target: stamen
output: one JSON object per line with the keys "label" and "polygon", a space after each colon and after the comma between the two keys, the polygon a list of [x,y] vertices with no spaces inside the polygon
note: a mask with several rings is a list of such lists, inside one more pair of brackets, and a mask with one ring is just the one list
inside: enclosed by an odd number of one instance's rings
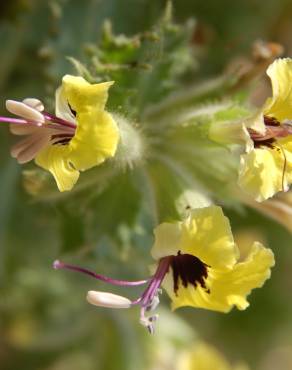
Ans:
{"label": "stamen", "polygon": [[56,260],[53,264],[54,269],[66,269],[84,273],[97,279],[114,285],[125,286],[133,286],[142,285],[149,282],[148,286],[139,298],[131,302],[128,298],[107,292],[89,291],[87,295],[87,301],[92,304],[98,306],[116,308],[128,308],[135,305],[141,305],[140,316],[140,323],[147,328],[150,334],[154,334],[154,324],[158,318],[157,313],[148,317],[145,313],[156,309],[159,303],[159,295],[161,291],[160,287],[165,276],[169,269],[172,260],[174,256],[169,256],[161,259],[159,262],[157,270],[153,277],[147,280],[135,281],[130,281],[118,280],[94,273],[90,270]]}
{"label": "stamen", "polygon": [[42,113],[28,105],[22,102],[11,100],[6,100],[6,108],[9,112],[18,116],[22,117],[27,120],[42,123],[44,123],[44,117]]}
{"label": "stamen", "polygon": [[[0,118],[0,122],[6,123],[19,124],[26,124],[31,123],[28,121],[23,119],[19,119],[15,118],[5,117],[1,116]],[[33,122],[30,122],[32,123],[30,124],[34,124],[37,125]]]}
{"label": "stamen", "polygon": [[146,327],[150,334],[153,335],[154,333],[155,328],[154,323],[158,320],[159,316],[158,314],[153,315],[149,317],[148,318],[145,314],[145,309],[143,306],[141,309],[140,320],[140,324],[145,327]]}
{"label": "stamen", "polygon": [[65,126],[72,128],[75,130],[77,126],[76,124],[62,119],[62,118],[57,117],[47,112],[43,112],[43,114],[46,120]]}
{"label": "stamen", "polygon": [[44,106],[42,102],[38,99],[34,98],[25,98],[22,102],[27,105],[35,109],[40,112],[42,112],[44,110]]}
{"label": "stamen", "polygon": [[86,298],[89,303],[95,305],[95,306],[111,308],[127,308],[131,307],[131,302],[128,298],[118,295],[107,292],[93,291],[89,291]]}
{"label": "stamen", "polygon": [[35,158],[38,152],[49,143],[49,136],[47,135],[43,135],[43,133],[34,133],[24,139],[20,141],[11,148],[11,156],[15,158],[17,158],[18,163],[22,164],[26,163]]}
{"label": "stamen", "polygon": [[145,291],[143,293],[140,299],[132,302],[133,305],[137,304],[141,305],[140,318],[140,323],[147,328],[150,334],[154,334],[154,324],[158,318],[157,314],[149,316],[146,316],[146,311],[152,311],[156,309],[159,303],[159,294],[161,291],[160,287],[163,281],[166,274],[169,270],[170,264],[171,264],[172,256],[168,256],[161,259],[156,272]]}
{"label": "stamen", "polygon": [[24,100],[22,102],[11,100],[6,100],[6,108],[10,113],[14,114],[23,118],[24,119],[5,117],[0,117],[0,122],[10,123],[17,124],[26,124],[38,126],[48,126],[44,124],[46,120],[54,124],[57,124],[74,130],[75,131],[77,126],[75,122],[70,122],[51,114],[47,112],[43,112],[44,108],[42,104],[38,99],[29,98]]}
{"label": "stamen", "polygon": [[20,136],[25,136],[33,134],[38,130],[38,127],[34,126],[35,125],[21,124],[10,124],[9,127],[12,134]]}
{"label": "stamen", "polygon": [[145,307],[147,307],[151,305],[154,298],[157,294],[158,289],[159,289],[164,278],[169,269],[172,257],[170,256],[168,257],[162,258],[160,261],[156,272],[142,296],[141,304]]}
{"label": "stamen", "polygon": [[85,268],[69,264],[64,263],[58,260],[55,260],[53,264],[53,268],[56,269],[66,269],[83,273],[93,277],[98,280],[114,285],[121,286],[137,286],[147,284],[148,280],[131,281],[119,280],[110,278],[103,275],[97,274]]}

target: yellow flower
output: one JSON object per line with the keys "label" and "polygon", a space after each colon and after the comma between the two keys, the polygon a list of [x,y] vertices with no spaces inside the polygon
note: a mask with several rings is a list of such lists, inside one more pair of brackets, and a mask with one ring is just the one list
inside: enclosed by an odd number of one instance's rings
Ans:
{"label": "yellow flower", "polygon": [[249,254],[244,261],[238,262],[239,252],[234,242],[228,219],[224,216],[221,208],[216,206],[193,210],[190,216],[184,222],[170,223],[164,223],[158,226],[155,231],[155,241],[152,251],[152,256],[158,260],[171,256],[169,269],[164,278],[162,285],[170,296],[173,309],[184,306],[198,307],[223,312],[229,312],[234,305],[241,310],[247,308],[249,304],[246,298],[252,289],[262,286],[266,279],[270,278],[270,269],[274,264],[273,252],[256,241],[252,246]]}
{"label": "yellow flower", "polygon": [[17,135],[27,135],[25,139],[19,142],[12,148],[11,153],[21,164],[34,159],[37,164],[52,173],[60,191],[71,190],[79,176],[79,171],[83,171],[103,163],[106,159],[114,156],[116,151],[119,139],[119,131],[116,123],[110,114],[104,109],[108,96],[108,90],[112,82],[93,84],[89,83],[81,77],[67,75],[63,77],[61,86],[56,93],[56,116],[52,115],[44,111],[44,107],[41,102],[36,99],[26,99],[21,102],[8,100],[6,104],[7,110],[23,118],[19,119],[1,117],[1,121],[11,123],[11,132]]}
{"label": "yellow flower", "polygon": [[147,313],[154,311],[159,303],[160,288],[164,287],[171,299],[173,309],[183,306],[189,306],[224,312],[230,311],[233,306],[243,311],[249,304],[246,298],[252,289],[262,286],[270,276],[270,269],[274,264],[273,252],[257,242],[253,244],[249,253],[244,261],[238,262],[239,252],[234,242],[228,220],[223,214],[222,209],[216,206],[194,209],[186,220],[174,223],[162,223],[155,230],[155,241],[151,252],[153,257],[157,261],[157,265],[152,268],[153,272],[150,278],[137,281],[126,281],[113,279],[93,272],[84,268],[57,261],[54,262],[54,269],[67,269],[83,273],[110,284],[126,287],[130,287],[148,284],[139,298],[132,301],[125,297],[107,292],[89,291],[87,297],[88,302],[96,306],[116,308],[129,308],[135,305],[140,305],[140,323],[148,329],[150,333],[154,333],[154,324],[158,317],[157,313],[148,317]]}
{"label": "yellow flower", "polygon": [[245,122],[245,125],[253,145],[248,142],[246,154],[242,155],[239,174],[239,185],[257,201],[262,201],[272,196],[279,191],[287,191],[292,181],[292,98],[292,59],[278,59],[268,68],[267,73],[271,80],[273,93],[273,96],[267,100],[262,110],[253,117]]}
{"label": "yellow flower", "polygon": [[177,370],[248,370],[247,366],[243,364],[239,364],[234,366],[231,366],[220,352],[212,346],[207,344],[203,342],[198,343],[194,344],[191,350],[186,350],[179,356]]}

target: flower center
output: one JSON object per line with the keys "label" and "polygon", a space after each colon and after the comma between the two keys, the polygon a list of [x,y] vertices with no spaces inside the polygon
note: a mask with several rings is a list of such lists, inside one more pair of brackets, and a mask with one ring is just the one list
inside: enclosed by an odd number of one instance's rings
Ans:
{"label": "flower center", "polygon": [[252,129],[248,129],[250,136],[254,143],[255,148],[263,147],[267,147],[272,149],[277,148],[276,143],[277,139],[286,137],[292,134],[292,126],[290,120],[283,123],[280,123],[276,118],[268,116],[264,116],[264,120],[266,131],[264,134],[259,133]]}
{"label": "flower center", "polygon": [[282,183],[282,191],[285,191],[285,175],[287,163],[286,153],[281,143],[277,139],[286,137],[292,135],[292,125],[290,120],[286,120],[281,124],[276,118],[268,116],[264,116],[264,121],[266,129],[265,134],[261,134],[251,129],[248,129],[250,136],[254,143],[254,148],[269,148],[277,151],[282,156],[283,160]]}
{"label": "flower center", "polygon": [[179,288],[179,280],[186,289],[189,283],[196,288],[199,284],[203,288],[209,293],[210,291],[206,286],[205,280],[208,276],[208,265],[204,263],[198,258],[192,255],[188,254],[183,254],[179,251],[177,256],[172,257],[170,265],[173,273],[174,291],[176,296]]}

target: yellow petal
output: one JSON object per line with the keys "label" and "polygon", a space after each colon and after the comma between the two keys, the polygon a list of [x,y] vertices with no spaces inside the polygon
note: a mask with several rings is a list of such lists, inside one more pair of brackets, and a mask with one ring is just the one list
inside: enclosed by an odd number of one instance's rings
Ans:
{"label": "yellow petal", "polygon": [[261,244],[256,242],[251,249],[250,253],[245,261],[235,265],[233,269],[227,270],[220,270],[210,267],[208,270],[208,276],[206,280],[206,284],[210,292],[200,286],[194,287],[192,284],[185,287],[180,284],[176,295],[173,288],[173,280],[171,272],[168,273],[163,285],[172,300],[172,307],[175,309],[184,306],[189,306],[224,312],[229,312],[234,305],[241,310],[245,309],[249,304],[246,299],[247,295],[250,294],[251,290],[262,286],[266,279],[270,278],[270,269],[274,264],[274,259],[272,251],[263,247]]}
{"label": "yellow petal", "polygon": [[71,149],[70,159],[71,161],[77,169],[84,170],[103,163],[108,158],[114,156],[117,146],[119,138],[119,133],[115,122],[109,113],[105,112],[100,112],[93,108],[92,110],[84,113],[77,114],[78,126],[75,135],[69,144]]}
{"label": "yellow petal", "polygon": [[[254,115],[247,119],[243,122],[246,129],[251,129],[255,131],[260,134],[264,135],[266,132],[266,127],[264,121],[264,115],[262,109],[257,111]],[[250,151],[254,147],[253,142],[250,137],[249,133],[247,132],[248,137],[249,135],[249,140],[246,140],[246,151]]]}
{"label": "yellow petal", "polygon": [[[291,176],[289,172],[291,173],[291,162],[292,164],[291,152],[287,152],[288,144],[283,143],[286,157],[288,158],[287,167],[284,174],[284,156],[281,147],[272,148],[259,148],[241,156],[241,161],[239,173],[239,178],[238,182],[242,189],[251,195],[256,200],[260,202],[271,197],[277,192],[287,189],[288,179],[291,183]],[[284,183],[284,189],[283,188],[283,181]]]}
{"label": "yellow petal", "polygon": [[180,221],[175,223],[162,223],[154,230],[155,240],[154,244],[151,251],[151,254],[154,259],[157,260],[166,256],[173,255],[177,254],[181,247],[181,225]]}
{"label": "yellow petal", "polygon": [[250,252],[246,260],[240,263],[238,263],[232,271],[226,274],[222,280],[214,282],[214,288],[219,294],[229,294],[227,300],[229,305],[234,305],[241,310],[245,309],[249,304],[246,299],[246,296],[249,295],[252,289],[262,287],[265,281],[270,278],[271,273],[270,268],[274,266],[275,262],[273,253],[270,249],[266,249],[261,243],[255,242],[252,247]]}
{"label": "yellow petal", "polygon": [[268,68],[267,73],[271,80],[272,85],[273,95],[267,102],[264,108],[264,114],[274,117],[280,122],[286,119],[292,119],[292,59],[288,58],[278,59]]}
{"label": "yellow petal", "polygon": [[68,75],[63,78],[62,90],[68,102],[77,115],[77,129],[75,135],[69,144],[70,148],[70,160],[76,169],[81,170],[85,170],[102,163],[106,159],[113,156],[115,154],[119,138],[119,132],[116,123],[110,114],[104,110],[105,104],[108,97],[108,90],[112,82],[96,84],[90,84],[81,77],[70,76]]}
{"label": "yellow petal", "polygon": [[75,123],[76,123],[76,118],[73,113],[70,109],[67,99],[65,95],[64,87],[60,86],[56,91],[55,96],[55,112],[56,116],[70,122]]}
{"label": "yellow petal", "polygon": [[278,146],[281,150],[281,151],[277,151],[283,155],[282,151],[285,150],[284,151],[286,159],[285,179],[285,187],[286,187],[285,191],[288,190],[288,186],[292,183],[292,136],[290,135],[285,138],[279,139],[277,140]]}
{"label": "yellow petal", "polygon": [[60,191],[66,191],[71,190],[77,181],[79,176],[79,172],[71,165],[68,159],[69,151],[68,145],[55,145],[53,146],[49,146],[40,152],[36,158],[36,163],[41,167],[51,172],[55,179],[58,187]]}
{"label": "yellow petal", "polygon": [[94,108],[101,111],[104,110],[105,105],[108,98],[108,91],[109,87],[114,83],[112,82],[107,82],[95,84],[91,84],[81,77],[68,75],[64,75],[62,82],[62,88],[64,92],[64,95],[67,99],[71,107],[74,111],[79,112],[86,111],[87,109],[92,110],[90,109]]}
{"label": "yellow petal", "polygon": [[227,218],[224,215],[221,207],[215,206],[210,206],[193,210],[190,217],[182,224],[182,238],[180,247],[181,253],[191,254],[199,259],[206,264],[215,268],[231,268],[236,263],[238,256],[238,250],[234,242],[229,222]]}

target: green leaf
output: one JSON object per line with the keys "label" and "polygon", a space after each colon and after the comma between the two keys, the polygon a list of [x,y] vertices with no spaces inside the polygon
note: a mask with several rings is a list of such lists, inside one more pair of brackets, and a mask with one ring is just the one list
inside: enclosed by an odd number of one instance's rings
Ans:
{"label": "green leaf", "polygon": [[103,192],[92,199],[89,205],[91,210],[89,223],[91,228],[98,239],[102,238],[105,234],[115,240],[121,240],[121,233],[124,234],[126,229],[130,229],[134,226],[140,207],[141,192],[137,189],[131,173],[125,171],[125,172],[113,178],[110,184]]}

